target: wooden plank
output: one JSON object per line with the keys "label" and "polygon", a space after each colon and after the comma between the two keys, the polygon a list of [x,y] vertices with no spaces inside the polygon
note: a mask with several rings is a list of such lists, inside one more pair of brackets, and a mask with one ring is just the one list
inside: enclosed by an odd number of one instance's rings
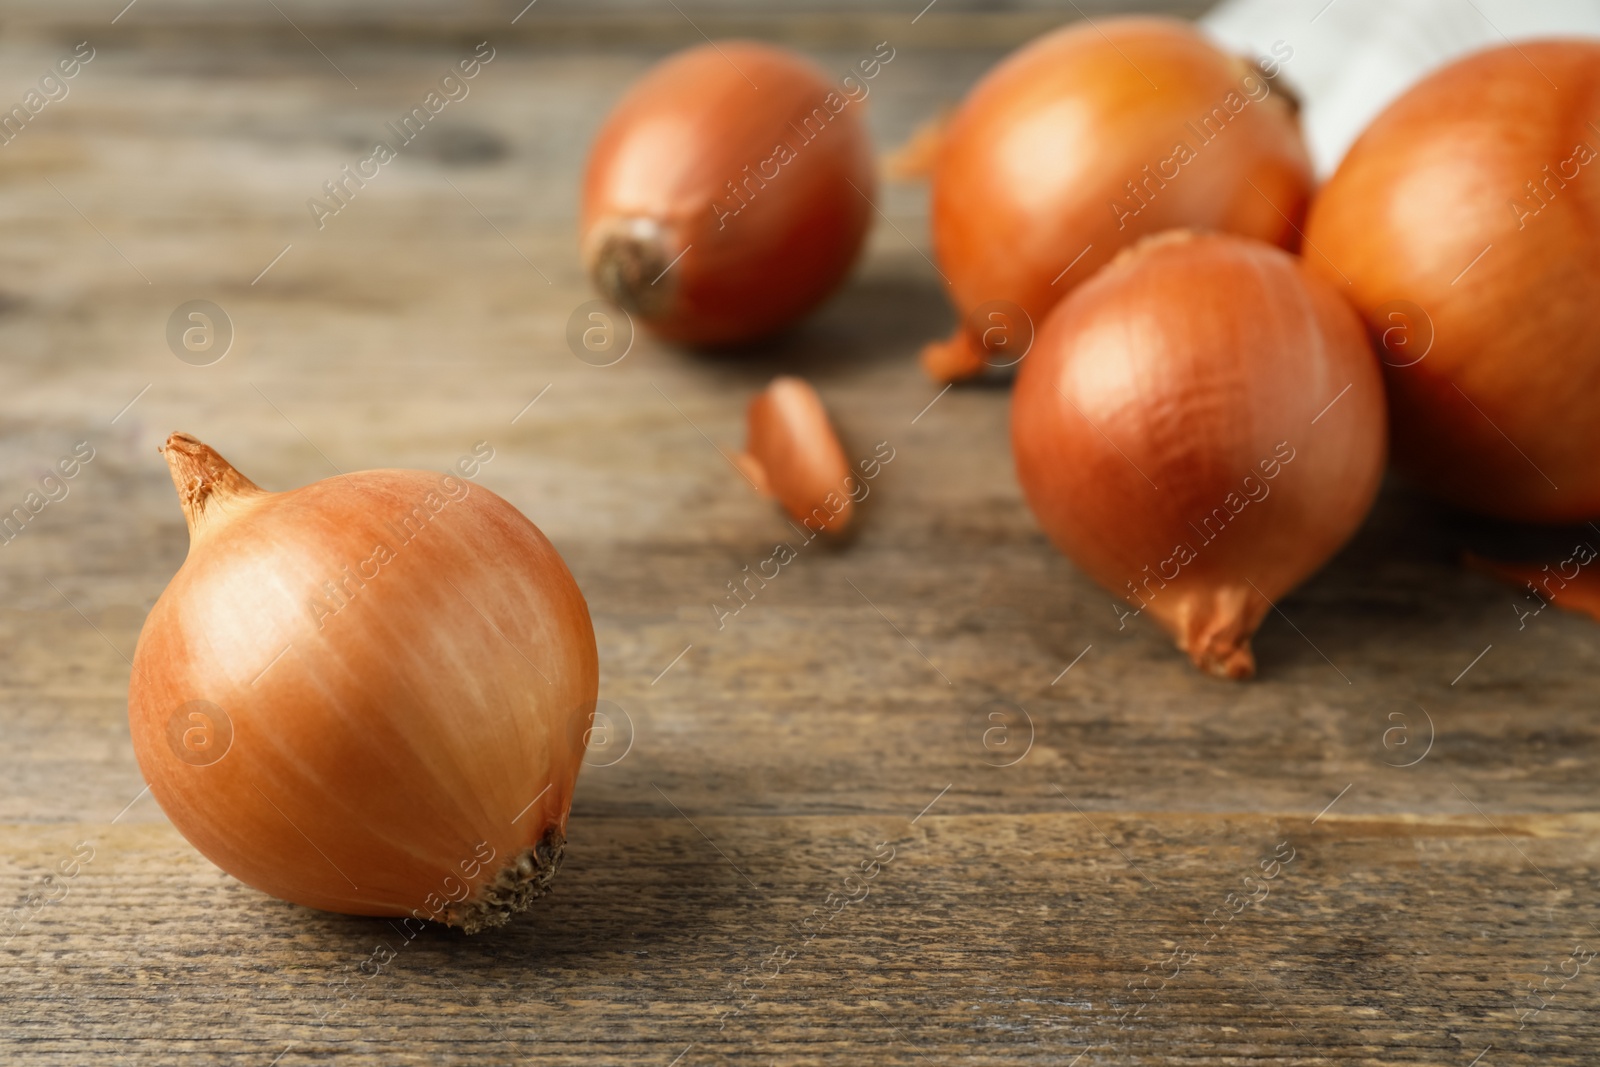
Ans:
{"label": "wooden plank", "polygon": [[331,0],[276,0],[274,5],[219,5],[200,0],[140,0],[126,9],[92,0],[17,0],[7,5],[6,20],[17,25],[154,23],[176,25],[270,25],[288,22],[346,32],[352,27],[383,23],[401,26],[424,25],[488,26],[510,25],[510,20],[526,10],[523,19],[567,18],[651,17],[662,6],[677,6],[681,19],[748,19],[752,15],[795,22],[824,20],[853,16],[909,22],[912,18],[978,14],[993,19],[1020,13],[1049,13],[1058,18],[1107,17],[1130,12],[1164,12],[1192,16],[1214,4],[1215,0],[1145,0],[1133,5],[1117,0],[1078,0],[1076,11],[1053,0],[937,0],[932,6],[925,0],[767,0],[758,6],[746,0],[676,0],[675,5],[662,5],[652,0],[536,0],[536,7],[525,0]]}
{"label": "wooden plank", "polygon": [[[684,47],[711,37],[776,37],[816,47],[849,45],[860,40],[915,38],[925,45],[953,47],[1013,47],[1062,24],[1080,18],[1102,19],[1129,13],[1129,5],[1118,0],[1088,0],[1066,7],[1049,0],[938,0],[934,2],[815,0],[685,0],[671,5],[648,0],[475,0],[468,2],[357,0],[282,0],[273,4],[218,4],[203,0],[137,0],[121,14],[96,0],[17,0],[0,13],[0,25],[11,35],[118,41],[148,46],[170,45],[177,35],[205,42],[204,51],[233,58],[259,51],[267,41],[303,49],[310,41],[340,61],[375,44],[435,44],[450,38],[464,43],[490,37],[498,44],[582,44],[599,49],[628,45]],[[1197,18],[1216,0],[1144,0],[1136,11]]]}
{"label": "wooden plank", "polygon": [[[1596,1037],[1592,962],[1524,1020],[1525,984],[1561,969],[1576,942],[1595,946],[1587,882],[1599,857],[1594,816],[1502,817],[1498,833],[1477,816],[1281,818],[1254,815],[1080,814],[1064,811],[1018,817],[895,812],[863,817],[730,817],[585,819],[555,894],[515,927],[473,940],[435,927],[410,939],[384,921],[308,913],[247,890],[209,866],[166,826],[12,828],[0,841],[11,871],[93,841],[96,854],[10,945],[0,982],[11,1016],[4,1040],[11,1053],[45,1064],[113,1054],[157,1062],[224,1059],[422,1063],[469,1056],[549,1062],[784,1062],[925,1062],[1166,1063],[1176,1054],[1209,1062],[1464,1063],[1489,1046],[1495,1063],[1585,1064]],[[883,861],[860,886],[843,878],[877,856]],[[1267,880],[1261,863],[1286,858]]]}

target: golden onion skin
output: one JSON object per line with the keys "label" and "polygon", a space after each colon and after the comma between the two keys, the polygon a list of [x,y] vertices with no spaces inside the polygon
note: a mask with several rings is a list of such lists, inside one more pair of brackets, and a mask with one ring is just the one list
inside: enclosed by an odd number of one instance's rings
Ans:
{"label": "golden onion skin", "polygon": [[[1293,100],[1249,62],[1225,53],[1190,24],[1170,18],[1128,17],[1073,24],[1030,43],[991,70],[962,103],[942,137],[933,172],[931,220],[936,256],[963,319],[990,302],[1003,301],[1022,309],[1037,327],[1058,301],[1140,238],[1174,228],[1222,230],[1293,248],[1311,191],[1312,173]],[[954,378],[981,370],[980,346],[969,321],[954,339],[926,350],[923,363],[936,378]]]}
{"label": "golden onion skin", "polygon": [[1459,507],[1520,522],[1576,522],[1600,515],[1600,202],[1600,42],[1542,40],[1472,54],[1428,77],[1385,110],[1359,138],[1314,202],[1307,221],[1307,263],[1345,292],[1366,320],[1385,364],[1395,465],[1420,487]]}
{"label": "golden onion skin", "polygon": [[795,521],[831,535],[841,535],[851,523],[855,510],[852,488],[856,480],[820,396],[808,381],[792,376],[778,376],[750,402],[746,412],[747,438],[746,451],[735,458],[739,466],[761,492],[776,499]]}
{"label": "golden onion skin", "polygon": [[699,345],[734,345],[769,335],[807,314],[839,286],[858,255],[872,220],[876,172],[864,115],[867,97],[855,99],[812,62],[790,50],[752,41],[724,41],[685,50],[662,61],[631,87],[607,117],[590,151],[582,189],[581,250],[586,269],[600,291],[664,339]]}
{"label": "golden onion skin", "polygon": [[285,493],[265,493],[193,437],[172,435],[165,450],[192,534],[189,555],[146,619],[135,654],[128,702],[133,744],[150,790],[179,831],[217,866],[265,893],[306,906],[345,913],[437,919],[472,929],[499,924],[546,888],[564,847],[566,821],[597,693],[598,657],[586,603],[563,561],[537,528],[501,497],[463,480],[419,471],[379,470],[342,475]]}
{"label": "golden onion skin", "polygon": [[1242,679],[1255,673],[1250,638],[1273,604],[1327,561],[1366,518],[1380,483],[1385,455],[1382,377],[1359,320],[1336,291],[1282,249],[1238,237],[1177,232],[1150,239],[1129,250],[1052,311],[1019,373],[1012,398],[1012,444],[1023,494],[1045,531],[1063,552],[1114,595],[1109,607],[1125,620],[1148,610],[1201,669],[1219,676]]}

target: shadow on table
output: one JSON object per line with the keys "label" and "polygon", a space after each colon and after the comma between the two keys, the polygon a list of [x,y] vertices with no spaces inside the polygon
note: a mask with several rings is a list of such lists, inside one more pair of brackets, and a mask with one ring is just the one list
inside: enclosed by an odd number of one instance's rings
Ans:
{"label": "shadow on table", "polygon": [[700,360],[730,377],[758,387],[777,374],[792,374],[822,380],[849,371],[901,361],[914,361],[922,345],[948,332],[953,322],[952,311],[938,286],[920,278],[879,275],[853,278],[810,317],[771,338],[749,344],[702,350],[682,349],[685,357]]}

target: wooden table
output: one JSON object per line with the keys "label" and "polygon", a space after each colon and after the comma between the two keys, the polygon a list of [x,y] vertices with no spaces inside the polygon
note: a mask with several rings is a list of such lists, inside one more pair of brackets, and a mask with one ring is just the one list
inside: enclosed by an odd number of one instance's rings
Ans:
{"label": "wooden table", "polygon": [[[927,252],[925,190],[888,186],[866,259],[844,292],[792,335],[738,355],[696,356],[640,339],[623,362],[601,369],[575,359],[564,340],[569,314],[590,297],[573,247],[577,174],[591,130],[627,83],[670,46],[729,31],[792,39],[841,71],[881,39],[897,47],[869,102],[878,143],[893,146],[1016,41],[1058,17],[1025,3],[985,18],[954,0],[918,21],[886,4],[841,17],[700,3],[679,14],[541,3],[510,25],[519,4],[328,8],[164,3],[53,6],[31,1],[10,11],[0,49],[8,100],[84,38],[96,58],[0,155],[0,459],[7,508],[81,439],[96,458],[0,555],[0,881],[29,919],[0,949],[0,1054],[9,1062],[834,1064],[1595,1063],[1600,968],[1567,961],[1600,948],[1594,714],[1600,635],[1590,622],[1548,611],[1519,631],[1509,592],[1457,567],[1460,521],[1394,486],[1351,547],[1267,621],[1257,641],[1262,677],[1242,686],[1200,678],[1150,625],[1119,630],[1111,600],[1047,545],[1021,500],[1009,460],[1005,387],[933,388],[913,353],[952,321]],[[271,489],[380,465],[442,469],[483,439],[496,449],[481,481],[519,506],[557,543],[590,600],[602,656],[601,696],[626,711],[615,762],[582,774],[557,891],[511,927],[471,939],[441,927],[403,944],[386,922],[310,912],[244,888],[193,851],[143,792],[126,725],[127,662],[144,615],[180,563],[188,540],[156,445],[174,428],[200,435]],[[813,546],[720,631],[711,608],[729,581],[791,534],[709,443],[738,444],[746,399],[780,370],[812,378],[856,453],[887,440],[896,457],[873,487],[858,540],[839,551]],[[304,202],[481,39],[498,51],[471,91],[320,232]],[[172,310],[192,298],[221,305],[236,332],[227,358],[205,367],[176,360],[164,336]],[[862,899],[807,938],[798,928],[863,862],[890,855]],[[398,954],[375,978],[357,969],[384,942]],[[1548,983],[1548,1006],[1525,1020],[1528,985]],[[1277,874],[1241,906],[1244,875]],[[76,877],[41,881],[77,850]]]}

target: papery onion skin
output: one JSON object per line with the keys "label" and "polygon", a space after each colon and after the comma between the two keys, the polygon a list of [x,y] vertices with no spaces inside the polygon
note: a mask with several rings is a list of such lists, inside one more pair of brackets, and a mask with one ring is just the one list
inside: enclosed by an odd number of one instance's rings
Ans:
{"label": "papery onion skin", "polygon": [[[1232,232],[1293,248],[1311,189],[1311,167],[1291,98],[1251,63],[1225,54],[1187,23],[1163,18],[1128,17],[1073,24],[1040,38],[1000,63],[974,88],[944,132],[933,177],[932,228],[937,260],[963,319],[986,302],[1011,301],[1039,323],[1056,303],[1126,247],[1147,235],[1177,227]],[[983,370],[982,345],[969,322],[954,337],[925,351],[924,368],[937,380],[954,380]],[[1179,162],[1178,143],[1188,145],[1193,158]],[[1113,210],[1114,201],[1138,213],[1129,217]]]}
{"label": "papery onion skin", "polygon": [[860,252],[872,215],[875,174],[870,142],[863,118],[864,102],[851,99],[810,61],[786,49],[746,41],[724,41],[687,50],[662,61],[631,88],[607,118],[590,153],[583,186],[581,246],[586,269],[600,291],[664,338],[692,344],[721,345],[749,341],[773,333],[811,310],[838,286]]}
{"label": "papery onion skin", "polygon": [[1147,609],[1200,668],[1215,675],[1241,679],[1255,673],[1250,638],[1273,603],[1322,565],[1353,533],[1369,511],[1381,479],[1385,450],[1382,378],[1360,321],[1335,290],[1296,258],[1272,246],[1231,236],[1177,233],[1153,238],[1130,250],[1054,309],[1021,367],[1012,399],[1012,440],[1019,480],[1031,509],[1056,545],[1117,598],[1112,605],[1122,619]]}
{"label": "papery onion skin", "polygon": [[[1573,559],[1545,564],[1495,560],[1467,552],[1462,559],[1467,567],[1495,578],[1517,589],[1522,596],[1512,606],[1519,616],[1519,630],[1525,628],[1529,619],[1542,613],[1543,607],[1552,605],[1563,610],[1586,615],[1600,622],[1600,571],[1591,566],[1578,568],[1570,575],[1566,575],[1563,563],[1571,564]],[[1591,554],[1584,563],[1592,564],[1595,557]]]}
{"label": "papery onion skin", "polygon": [[[262,491],[198,440],[174,433],[164,449],[191,530],[189,555],[146,619],[134,658],[129,701],[133,745],[152,793],[179,831],[217,866],[266,893],[305,906],[344,913],[437,919],[472,930],[501,923],[546,889],[561,857],[567,817],[597,694],[598,661],[587,605],[565,564],[537,528],[501,497],[461,479],[418,471],[378,470],[343,475],[280,494]],[[231,742],[214,762],[191,763],[171,740],[174,717],[191,701],[210,701],[231,726]]]}
{"label": "papery onion skin", "polygon": [[1471,55],[1429,76],[1385,110],[1359,138],[1315,201],[1307,223],[1307,262],[1345,289],[1376,337],[1410,342],[1384,355],[1396,465],[1423,489],[1467,510],[1518,521],[1576,522],[1600,515],[1600,182],[1600,41],[1528,41]]}
{"label": "papery onion skin", "polygon": [[849,526],[855,511],[850,485],[854,480],[846,455],[818,394],[806,380],[791,376],[779,376],[752,400],[747,410],[747,442],[745,452],[737,457],[739,465],[760,492],[776,498],[791,517],[814,530],[838,536]]}

